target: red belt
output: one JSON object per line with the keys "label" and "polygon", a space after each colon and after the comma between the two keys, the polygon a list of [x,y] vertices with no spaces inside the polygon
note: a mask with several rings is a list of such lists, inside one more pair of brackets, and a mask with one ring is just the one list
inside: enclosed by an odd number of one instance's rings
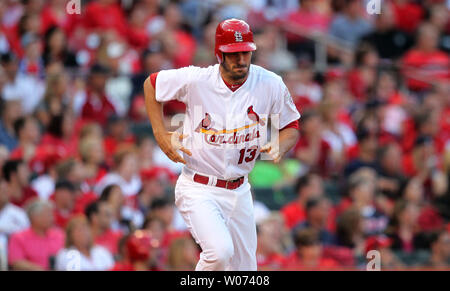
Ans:
{"label": "red belt", "polygon": [[[234,180],[225,180],[217,179],[217,181],[215,185],[214,186],[228,189],[232,190],[237,188],[241,186],[242,185],[244,181],[244,177],[241,177]],[[195,174],[193,178],[195,182],[203,184],[208,185],[209,179],[209,177],[197,174]]]}

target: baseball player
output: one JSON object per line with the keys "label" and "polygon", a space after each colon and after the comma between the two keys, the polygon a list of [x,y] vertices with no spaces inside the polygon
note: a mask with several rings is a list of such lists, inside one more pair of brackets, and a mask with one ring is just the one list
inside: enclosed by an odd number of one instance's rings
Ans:
{"label": "baseball player", "polygon": [[[257,270],[256,255],[257,239],[253,211],[253,203],[248,180],[248,174],[254,166],[256,159],[261,152],[267,153],[276,163],[293,147],[298,138],[298,120],[300,116],[285,85],[280,76],[251,63],[252,52],[256,50],[251,29],[246,22],[236,19],[229,19],[222,22],[217,26],[215,40],[215,54],[220,64],[203,68],[193,66],[170,70],[164,70],[149,76],[144,83],[144,90],[146,107],[156,140],[163,152],[173,161],[185,164],[175,187],[175,203],[195,240],[201,246],[202,250],[196,270]],[[162,103],[175,99],[186,104],[186,112],[182,133],[167,131],[163,123]],[[279,118],[273,118],[272,125],[278,132],[278,139],[267,143],[262,138],[273,115]]]}

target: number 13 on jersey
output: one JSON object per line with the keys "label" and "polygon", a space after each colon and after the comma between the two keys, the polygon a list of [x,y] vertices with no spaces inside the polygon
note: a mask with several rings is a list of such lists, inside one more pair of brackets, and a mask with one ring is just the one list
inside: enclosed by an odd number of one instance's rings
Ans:
{"label": "number 13 on jersey", "polygon": [[242,164],[243,161],[247,162],[247,163],[252,161],[255,159],[257,150],[258,150],[258,145],[257,147],[256,145],[249,148],[244,148],[240,150],[240,155],[239,159],[238,164]]}

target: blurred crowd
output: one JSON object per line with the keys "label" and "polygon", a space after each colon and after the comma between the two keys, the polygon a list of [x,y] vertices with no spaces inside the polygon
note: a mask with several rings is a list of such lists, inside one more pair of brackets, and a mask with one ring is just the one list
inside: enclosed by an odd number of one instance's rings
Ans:
{"label": "blurred crowd", "polygon": [[[221,20],[234,17],[246,20],[253,28],[257,48],[252,62],[281,75],[301,113],[299,142],[279,166],[259,159],[251,175],[258,239],[257,259],[259,270],[366,269],[369,251],[379,250],[382,269],[450,269],[450,2],[443,0],[380,0],[380,14],[368,14],[365,0],[116,0],[80,1],[81,14],[67,14],[67,0],[3,0],[0,6],[0,269],[19,270],[194,270],[201,249],[192,238],[174,204],[173,189],[182,166],[172,163],[161,151],[154,140],[145,110],[142,84],[152,72],[191,65],[206,66],[217,63],[213,50],[215,28]],[[170,118],[185,111],[184,103],[170,102],[164,106],[167,128],[171,128]]]}

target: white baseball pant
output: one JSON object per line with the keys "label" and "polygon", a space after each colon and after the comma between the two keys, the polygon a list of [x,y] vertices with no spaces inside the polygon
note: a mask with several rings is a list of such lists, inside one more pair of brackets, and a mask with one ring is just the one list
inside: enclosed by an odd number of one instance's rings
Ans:
{"label": "white baseball pant", "polygon": [[232,271],[257,271],[256,256],[257,238],[253,210],[253,202],[247,177],[244,182],[239,188],[232,190],[198,183],[193,181],[189,170],[185,168],[179,178],[175,188],[175,203],[193,237],[202,249],[196,271],[217,271],[221,270]]}

